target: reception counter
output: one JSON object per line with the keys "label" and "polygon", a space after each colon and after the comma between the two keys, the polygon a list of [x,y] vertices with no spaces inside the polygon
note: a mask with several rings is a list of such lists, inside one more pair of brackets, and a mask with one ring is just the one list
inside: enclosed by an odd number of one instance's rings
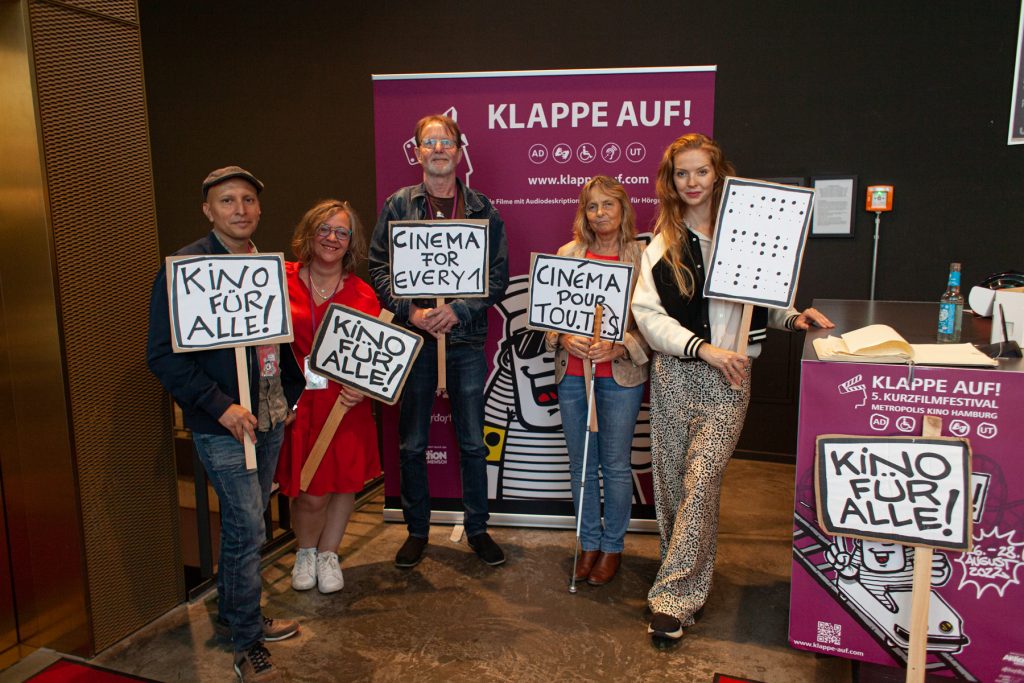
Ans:
{"label": "reception counter", "polygon": [[[807,333],[802,360],[794,517],[793,560],[789,640],[794,648],[893,666],[906,666],[914,549],[898,545],[831,537],[817,526],[813,474],[816,436],[823,434],[870,436],[920,435],[925,414],[942,417],[942,435],[968,439],[972,450],[973,548],[970,553],[935,552],[929,616],[929,670],[965,680],[1012,682],[1024,680],[1024,461],[1024,360],[1001,360],[998,368],[961,368],[819,361],[811,345],[814,338],[880,323],[890,325],[911,343],[934,343],[938,313],[937,303],[816,300],[813,305],[836,322],[836,330],[814,330]],[[988,343],[991,322],[964,313],[963,342]]]}

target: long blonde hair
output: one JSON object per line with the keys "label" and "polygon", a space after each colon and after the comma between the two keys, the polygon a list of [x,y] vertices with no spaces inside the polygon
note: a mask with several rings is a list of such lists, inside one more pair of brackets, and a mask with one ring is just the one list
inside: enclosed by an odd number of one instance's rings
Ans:
{"label": "long blonde hair", "polygon": [[573,225],[573,235],[574,239],[590,248],[596,244],[596,235],[587,218],[587,205],[590,200],[590,192],[596,188],[618,201],[621,209],[621,217],[620,228],[618,237],[620,249],[625,244],[636,239],[635,223],[636,223],[635,213],[628,194],[620,183],[610,177],[602,175],[597,175],[583,185],[579,197],[578,206]]}
{"label": "long blonde hair", "polygon": [[721,199],[725,177],[736,173],[733,165],[726,160],[720,146],[713,140],[702,134],[694,133],[681,136],[666,148],[659,166],[656,181],[656,190],[659,202],[659,211],[654,224],[654,234],[662,233],[666,249],[663,257],[671,267],[676,284],[681,294],[688,299],[694,294],[696,279],[685,261],[693,261],[683,217],[686,207],[675,186],[674,179],[675,168],[673,159],[681,152],[691,150],[701,150],[707,153],[716,176],[711,198],[711,210],[712,220],[716,218]]}

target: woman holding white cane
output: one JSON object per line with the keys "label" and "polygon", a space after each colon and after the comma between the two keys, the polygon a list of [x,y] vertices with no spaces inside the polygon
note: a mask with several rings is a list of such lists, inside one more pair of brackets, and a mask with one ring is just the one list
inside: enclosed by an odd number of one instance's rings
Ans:
{"label": "woman holding white cane", "polygon": [[[599,587],[613,580],[620,564],[633,496],[633,482],[630,462],[633,436],[647,376],[648,347],[631,320],[627,324],[624,344],[593,340],[589,337],[548,332],[546,338],[547,347],[556,351],[555,367],[559,403],[570,463],[572,493],[579,522],[579,543],[583,551],[576,562],[572,584],[580,580]],[[583,186],[573,227],[573,240],[560,248],[557,255],[634,263],[634,284],[644,244],[635,240],[635,213],[623,185],[606,176],[596,176]],[[597,433],[588,433],[589,406],[586,378],[594,376],[593,401],[596,405]],[[599,470],[604,484],[604,515],[602,524]],[[583,473],[584,450],[588,466]]]}
{"label": "woman holding white cane", "polygon": [[[664,151],[656,181],[659,209],[654,238],[644,254],[631,308],[641,331],[655,351],[651,371],[651,439],[655,505],[661,538],[661,567],[647,598],[652,616],[647,632],[658,638],[678,639],[708,598],[715,560],[721,479],[743,427],[750,394],[750,357],[757,357],[761,344],[752,342],[745,353],[738,353],[743,305],[732,302],[705,299],[702,294],[725,177],[735,173],[716,142],[699,133],[680,136]],[[791,330],[833,326],[829,319],[811,307],[804,311],[755,309],[749,332],[753,341],[762,339],[767,325]]]}
{"label": "woman holding white cane", "polygon": [[[337,553],[354,506],[355,495],[367,481],[381,474],[376,433],[370,402],[361,394],[310,371],[308,360],[316,331],[332,302],[344,305],[376,317],[381,310],[373,289],[353,272],[364,241],[357,216],[348,202],[324,200],[312,207],[298,224],[291,245],[299,263],[286,263],[294,338],[291,348],[306,377],[306,387],[296,407],[296,419],[287,429],[276,473],[283,494],[292,499],[292,523],[298,545],[291,583],[294,590],[308,590],[316,586],[321,594],[341,591],[344,581]],[[348,408],[306,490],[301,490],[302,468],[337,400]]]}

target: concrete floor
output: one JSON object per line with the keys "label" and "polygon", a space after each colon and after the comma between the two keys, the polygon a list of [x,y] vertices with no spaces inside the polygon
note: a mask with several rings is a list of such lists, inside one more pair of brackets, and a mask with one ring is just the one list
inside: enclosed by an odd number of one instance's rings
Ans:
{"label": "concrete floor", "polygon": [[[678,644],[657,648],[646,633],[645,595],[659,564],[656,535],[629,534],[622,569],[613,583],[599,589],[583,584],[575,596],[566,591],[573,546],[573,532],[495,527],[491,533],[507,552],[508,564],[494,569],[481,563],[464,543],[449,542],[450,527],[434,527],[424,562],[412,570],[396,570],[391,561],[406,534],[403,525],[381,522],[381,497],[355,514],[341,549],[346,589],[333,595],[291,591],[288,575],[295,555],[289,552],[264,570],[265,614],[300,619],[301,636],[269,646],[277,664],[298,681],[625,681],[642,680],[711,681],[716,672],[771,682],[851,681],[850,662],[790,649],[787,644],[793,466],[737,460],[727,469],[715,583],[703,618]],[[212,595],[204,600],[182,606],[93,659],[95,664],[162,681],[232,681],[230,648],[213,637]]]}

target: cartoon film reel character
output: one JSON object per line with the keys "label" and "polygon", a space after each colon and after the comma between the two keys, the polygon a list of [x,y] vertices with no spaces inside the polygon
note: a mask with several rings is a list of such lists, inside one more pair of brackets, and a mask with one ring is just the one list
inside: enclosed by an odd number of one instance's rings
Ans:
{"label": "cartoon film reel character", "polygon": [[[887,642],[892,646],[907,649],[909,645],[913,578],[914,548],[895,543],[848,539],[836,537],[826,550],[825,559],[836,570],[835,585],[841,598],[851,604],[858,613],[875,624],[886,636]],[[963,618],[933,589],[929,594],[928,649],[934,651],[959,652],[971,641],[963,632]],[[932,556],[931,583],[933,587],[941,587],[950,579],[952,569],[945,553],[934,552]]]}
{"label": "cartoon film reel character", "polygon": [[493,370],[486,389],[484,440],[488,447],[489,481],[496,499],[561,499],[570,497],[568,462],[557,399],[553,356],[545,350],[543,333],[525,328],[529,298],[528,275],[512,278],[505,297],[493,307],[505,318],[504,335],[493,361]]}
{"label": "cartoon film reel character", "polygon": [[[826,551],[825,558],[836,570],[837,579],[857,580],[891,610],[895,611],[895,603],[891,594],[894,590],[907,591],[912,588],[913,576],[914,548],[896,543],[850,539],[836,537]],[[943,586],[950,578],[951,566],[947,556],[941,552],[932,552],[931,586]],[[852,541],[852,550],[847,544]]]}

